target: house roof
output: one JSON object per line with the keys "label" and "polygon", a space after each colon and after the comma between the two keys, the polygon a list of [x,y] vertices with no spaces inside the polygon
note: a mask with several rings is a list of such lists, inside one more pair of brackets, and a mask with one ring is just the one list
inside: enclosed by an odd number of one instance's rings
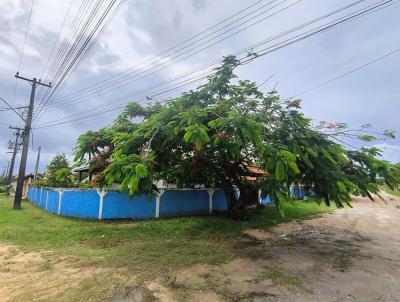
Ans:
{"label": "house roof", "polygon": [[73,172],[82,172],[87,171],[89,170],[89,166],[88,165],[84,165],[86,166],[83,166],[73,169]]}

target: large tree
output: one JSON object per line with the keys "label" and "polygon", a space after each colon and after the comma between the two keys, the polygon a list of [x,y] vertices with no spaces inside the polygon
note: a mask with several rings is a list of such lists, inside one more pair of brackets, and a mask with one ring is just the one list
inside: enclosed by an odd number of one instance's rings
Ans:
{"label": "large tree", "polygon": [[[222,187],[227,199],[230,213],[236,217],[241,217],[247,204],[255,201],[254,189],[261,189],[263,195],[269,195],[280,211],[280,201],[287,197],[289,187],[293,184],[302,184],[313,189],[317,199],[329,203],[333,201],[339,207],[350,202],[352,193],[372,197],[370,193],[379,193],[379,188],[375,181],[378,175],[384,178],[387,184],[392,187],[398,180],[394,175],[390,164],[374,157],[380,152],[376,149],[347,150],[344,145],[336,141],[346,136],[355,136],[364,140],[374,139],[369,135],[359,135],[357,131],[350,131],[345,124],[334,124],[322,123],[313,128],[310,120],[300,113],[300,100],[281,100],[275,91],[265,94],[259,90],[256,83],[237,79],[233,72],[240,63],[234,56],[224,58],[223,64],[209,77],[208,83],[163,104],[144,108],[132,102],[109,129],[113,129],[111,163],[104,172],[108,183],[120,183],[122,189],[131,193],[155,193],[158,189],[153,185],[158,179],[183,187],[189,187],[200,184],[209,187]],[[251,178],[254,168],[265,172],[255,180]],[[235,199],[235,189],[240,191],[239,199]],[[386,136],[394,136],[388,132]]]}

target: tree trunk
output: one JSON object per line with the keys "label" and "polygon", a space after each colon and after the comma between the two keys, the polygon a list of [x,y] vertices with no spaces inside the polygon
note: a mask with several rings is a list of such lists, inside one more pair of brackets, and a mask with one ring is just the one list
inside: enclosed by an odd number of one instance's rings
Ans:
{"label": "tree trunk", "polygon": [[228,211],[230,215],[233,219],[242,220],[248,218],[248,213],[246,209],[249,205],[258,204],[258,190],[254,185],[250,184],[238,184],[237,187],[240,193],[239,198],[236,198],[235,194],[235,190],[233,186],[228,186],[224,188],[224,190],[228,205]]}
{"label": "tree trunk", "polygon": [[234,193],[235,191],[233,186],[227,184],[223,186],[224,193],[227,201],[228,213],[231,215],[233,207],[236,201],[236,197]]}

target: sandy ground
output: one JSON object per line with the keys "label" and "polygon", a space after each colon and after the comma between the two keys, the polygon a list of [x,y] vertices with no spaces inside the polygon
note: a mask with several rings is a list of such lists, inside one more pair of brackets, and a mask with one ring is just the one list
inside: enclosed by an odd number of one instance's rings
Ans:
{"label": "sandy ground", "polygon": [[[305,221],[299,221],[281,225],[268,232],[260,230],[247,230],[235,247],[243,257],[222,265],[198,265],[184,269],[171,276],[168,289],[165,280],[154,280],[143,287],[123,289],[129,293],[111,295],[106,300],[120,302],[131,301],[135,302],[170,301],[180,300],[185,301],[325,301],[400,301],[400,198],[386,196],[387,204],[381,201],[374,203],[361,198],[354,198],[354,209],[344,209]],[[51,252],[31,253],[23,252],[14,246],[0,245],[0,301],[74,301],[67,295],[69,288],[85,288],[82,283],[112,276],[115,283],[119,280],[116,272],[110,272],[89,267],[82,268],[71,266],[71,259],[53,259]]]}
{"label": "sandy ground", "polygon": [[[14,246],[0,244],[0,301],[40,301],[67,300],[68,294],[71,288],[76,288],[81,286],[82,282],[95,278],[99,275],[105,272],[93,267],[75,267],[71,264],[75,261],[66,257],[55,257],[51,251],[35,252],[25,252]],[[61,298],[65,296],[65,299]]]}

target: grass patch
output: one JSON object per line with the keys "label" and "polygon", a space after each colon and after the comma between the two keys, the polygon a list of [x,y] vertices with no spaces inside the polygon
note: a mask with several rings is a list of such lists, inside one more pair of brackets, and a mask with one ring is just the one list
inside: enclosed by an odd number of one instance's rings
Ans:
{"label": "grass patch", "polygon": [[18,246],[27,250],[50,250],[56,253],[73,255],[77,258],[76,266],[92,264],[98,266],[123,268],[146,279],[152,278],[170,270],[198,263],[205,263],[214,264],[230,261],[238,255],[233,247],[235,242],[240,236],[243,230],[251,228],[267,229],[273,225],[294,219],[305,219],[313,215],[333,210],[324,206],[319,206],[313,202],[297,202],[284,204],[286,218],[281,219],[274,207],[269,207],[253,212],[250,220],[242,222],[234,221],[229,218],[220,216],[187,217],[172,219],[164,219],[140,221],[92,221],[55,216],[29,203],[24,202],[21,210],[12,210],[12,200],[0,195],[0,241]]}
{"label": "grass patch", "polygon": [[303,287],[303,279],[300,277],[296,275],[282,271],[275,267],[267,267],[265,270],[264,278],[267,279],[271,280],[273,284],[279,286],[284,287],[290,290]]}
{"label": "grass patch", "polygon": [[385,191],[389,194],[397,197],[400,197],[400,191],[398,190],[393,190],[386,186],[382,189]]}

